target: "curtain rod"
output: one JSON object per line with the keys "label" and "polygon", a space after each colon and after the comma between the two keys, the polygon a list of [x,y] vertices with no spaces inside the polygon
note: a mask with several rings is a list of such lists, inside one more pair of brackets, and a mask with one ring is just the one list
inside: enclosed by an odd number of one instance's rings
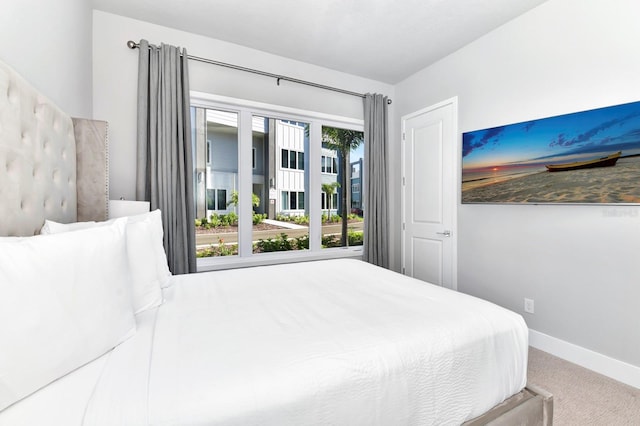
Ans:
{"label": "curtain rod", "polygon": [[[256,74],[277,79],[276,80],[278,85],[280,85],[280,81],[287,81],[295,83],[332,91],[345,94],[364,98],[365,94],[355,92],[316,83],[281,75],[271,73],[259,70],[236,65],[191,55],[187,55],[188,59],[229,68]],[[139,43],[129,40],[126,45],[131,49],[139,48]],[[391,99],[387,99],[387,105],[392,103]]]}

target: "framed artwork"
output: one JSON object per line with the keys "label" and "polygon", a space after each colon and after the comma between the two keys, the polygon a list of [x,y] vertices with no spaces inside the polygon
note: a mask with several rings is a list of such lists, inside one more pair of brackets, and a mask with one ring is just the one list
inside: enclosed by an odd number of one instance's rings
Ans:
{"label": "framed artwork", "polygon": [[640,101],[619,105],[551,117],[462,133],[462,203],[507,203],[640,204]]}

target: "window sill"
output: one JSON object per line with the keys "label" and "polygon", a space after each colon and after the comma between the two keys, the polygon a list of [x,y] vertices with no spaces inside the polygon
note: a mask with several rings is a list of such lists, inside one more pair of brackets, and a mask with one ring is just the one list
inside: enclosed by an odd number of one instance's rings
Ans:
{"label": "window sill", "polygon": [[317,251],[311,252],[307,250],[303,250],[298,253],[293,253],[290,251],[282,252],[264,253],[248,256],[250,257],[229,256],[205,258],[201,258],[197,259],[197,272],[203,272],[247,267],[291,263],[318,260],[341,258],[362,258],[362,246],[355,247],[322,249],[321,251]]}

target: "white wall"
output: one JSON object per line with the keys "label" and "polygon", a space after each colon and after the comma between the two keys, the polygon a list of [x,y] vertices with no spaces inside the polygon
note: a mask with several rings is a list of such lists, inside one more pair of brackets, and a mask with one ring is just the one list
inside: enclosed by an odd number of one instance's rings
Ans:
{"label": "white wall", "polygon": [[[640,206],[591,205],[575,206],[547,205],[466,205],[459,205],[458,266],[458,290],[496,302],[522,314],[531,329],[637,367],[640,361]],[[459,97],[459,128],[461,132],[640,100],[640,56],[638,52],[640,3],[635,0],[550,0],[437,63],[419,72],[396,86],[396,123],[403,115],[455,96]],[[523,313],[524,297],[535,299],[535,315]],[[396,229],[394,243],[396,253],[400,252],[400,230]],[[400,156],[396,151],[391,168],[400,171]],[[399,194],[400,187],[396,171],[394,186]]]}
{"label": "white wall", "polygon": [[75,117],[92,118],[92,92],[91,81],[92,75],[91,32],[91,6],[88,0],[3,0],[0,16],[0,59],[13,68],[42,93],[68,114]]}
{"label": "white wall", "polygon": [[[99,11],[93,11],[93,69],[94,117],[109,121],[110,145],[110,187],[111,197],[133,199],[135,194],[137,68],[138,52],[126,47],[127,40],[138,41],[143,38],[154,44],[166,43],[187,48],[189,54],[315,82],[360,93],[372,92],[383,93],[393,98],[393,86],[338,72],[213,39]],[[362,118],[362,99],[360,98],[286,82],[277,87],[274,79],[189,60],[191,90],[355,118]]]}

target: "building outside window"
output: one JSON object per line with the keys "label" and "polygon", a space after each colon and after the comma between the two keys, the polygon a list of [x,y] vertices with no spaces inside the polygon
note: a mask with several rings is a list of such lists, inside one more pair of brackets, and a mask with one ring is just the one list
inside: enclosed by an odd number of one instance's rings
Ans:
{"label": "building outside window", "polygon": [[363,202],[363,195],[362,191],[363,183],[362,175],[363,165],[363,158],[360,158],[356,161],[351,161],[351,207],[352,213],[357,214],[362,214]]}
{"label": "building outside window", "polygon": [[[321,121],[312,117],[308,121],[255,112],[248,112],[241,106],[236,110],[198,104],[192,101],[192,130],[194,150],[194,178],[198,256],[234,256],[249,257],[269,251],[310,250],[314,251],[339,246],[342,235],[340,225],[344,195],[348,196],[347,213],[350,213],[354,204],[352,171],[350,166],[343,174],[341,164],[350,158],[323,143],[319,129],[324,133],[329,127]],[[362,217],[349,219],[349,241],[344,237],[344,245],[351,245],[351,234],[362,233]],[[251,140],[240,139],[249,133],[238,128],[240,122],[250,127]],[[252,205],[248,218],[240,209],[242,202]],[[334,187],[329,204],[324,188],[328,184]],[[243,146],[250,143],[246,158],[247,168],[243,168]],[[311,234],[308,229],[321,226],[321,234]],[[316,167],[309,167],[310,161],[316,161]],[[312,235],[321,235],[321,240],[316,240]],[[322,223],[322,217],[333,222]],[[348,124],[357,128],[362,124]],[[341,194],[344,187],[349,194]],[[318,202],[309,204],[315,198]]]}

